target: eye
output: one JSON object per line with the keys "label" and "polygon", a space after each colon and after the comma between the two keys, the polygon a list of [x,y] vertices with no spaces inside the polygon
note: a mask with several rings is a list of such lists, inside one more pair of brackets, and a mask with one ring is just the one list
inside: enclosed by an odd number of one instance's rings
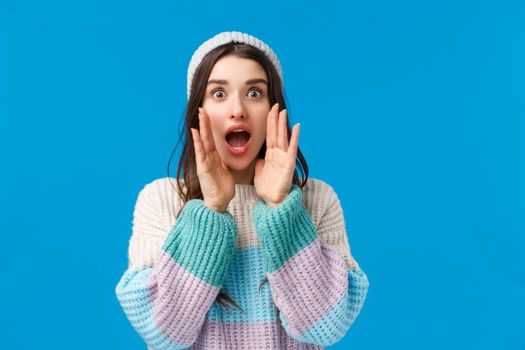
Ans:
{"label": "eye", "polygon": [[[253,89],[249,91],[250,96],[253,97],[260,97],[262,95],[262,91],[259,89]],[[251,93],[255,92],[256,94],[254,95]]]}
{"label": "eye", "polygon": [[[211,91],[211,95],[215,97],[220,98],[222,97],[221,94],[224,94],[223,90],[219,88],[220,89],[215,89]],[[221,93],[219,95],[215,94],[217,93]]]}

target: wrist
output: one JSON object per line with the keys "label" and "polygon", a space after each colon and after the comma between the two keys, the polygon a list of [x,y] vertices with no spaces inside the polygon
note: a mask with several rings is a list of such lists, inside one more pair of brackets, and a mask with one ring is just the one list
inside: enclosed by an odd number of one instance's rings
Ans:
{"label": "wrist", "polygon": [[222,214],[226,212],[227,207],[215,205],[216,204],[207,203],[209,202],[204,201],[204,203],[209,209],[213,210]]}
{"label": "wrist", "polygon": [[269,201],[265,201],[266,205],[272,208],[274,208],[278,206],[279,206],[280,202],[277,203]]}
{"label": "wrist", "polygon": [[280,205],[286,198],[286,196],[282,197],[276,197],[269,199],[271,198],[266,198],[264,197],[262,198],[265,204],[270,207],[273,208],[274,208]]}

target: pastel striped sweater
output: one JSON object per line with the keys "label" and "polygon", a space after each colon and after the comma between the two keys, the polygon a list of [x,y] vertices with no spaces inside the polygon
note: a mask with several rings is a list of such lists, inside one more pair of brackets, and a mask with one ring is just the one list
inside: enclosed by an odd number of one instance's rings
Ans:
{"label": "pastel striped sweater", "polygon": [[[321,349],[342,339],[362,309],[368,290],[368,278],[351,254],[346,232],[343,212],[337,195],[331,186],[319,179],[309,178],[303,189],[295,185],[282,203],[274,208],[268,206],[257,196],[254,185],[235,184],[235,195],[224,214],[210,209],[199,199],[190,200],[183,208],[179,218],[175,217],[181,205],[179,197],[171,185],[176,186],[176,178],[155,179],[140,191],[134,210],[133,227],[128,250],[129,265],[116,286],[116,295],[129,321],[150,349],[160,350],[169,349]],[[215,300],[220,290],[231,296],[245,312],[231,306],[223,308]],[[260,282],[266,276],[269,280],[259,289]]]}

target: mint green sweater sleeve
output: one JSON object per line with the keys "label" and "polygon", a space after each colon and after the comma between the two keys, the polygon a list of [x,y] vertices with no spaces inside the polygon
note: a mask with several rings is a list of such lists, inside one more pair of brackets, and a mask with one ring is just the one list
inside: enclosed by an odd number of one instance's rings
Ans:
{"label": "mint green sweater sleeve", "polygon": [[236,222],[230,212],[220,213],[207,207],[201,199],[193,199],[187,203],[183,209],[185,215],[180,218],[179,223],[169,234],[162,249],[166,253],[182,267],[204,281],[219,288],[223,283],[235,247],[237,234]]}
{"label": "mint green sweater sleeve", "polygon": [[[282,323],[288,335],[300,341],[328,347],[341,339],[354,321],[362,308],[368,289],[368,277],[357,265],[348,265],[336,249],[321,240],[310,215],[303,203],[302,189],[294,184],[285,200],[274,208],[267,206],[263,200],[258,201],[253,210],[253,219],[262,247],[265,264],[265,271],[275,304],[279,310]],[[321,221],[320,226],[332,225],[334,237],[346,235],[342,224],[341,209],[335,193],[327,191],[323,195],[328,196],[330,204],[322,218],[328,218],[326,222]],[[346,242],[340,238],[337,242]]]}
{"label": "mint green sweater sleeve", "polygon": [[[230,213],[219,213],[206,207],[201,199],[194,199],[187,202],[163,244],[161,251],[152,268],[130,268],[122,276],[116,287],[116,295],[125,313],[131,324],[149,346],[155,349],[182,349],[190,347],[196,340],[204,323],[206,315],[216,298],[224,281],[235,248],[237,232],[235,221]],[[155,213],[149,207],[136,213]],[[145,200],[137,206],[148,205]]]}

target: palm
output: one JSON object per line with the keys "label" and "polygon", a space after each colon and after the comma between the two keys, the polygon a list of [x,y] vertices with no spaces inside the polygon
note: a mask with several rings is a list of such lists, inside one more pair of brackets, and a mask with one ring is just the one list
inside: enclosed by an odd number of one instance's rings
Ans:
{"label": "palm", "polygon": [[215,148],[205,155],[205,159],[201,162],[197,162],[197,171],[199,178],[212,180],[213,183],[216,184],[227,193],[231,193],[234,189],[234,180],[232,175],[223,162],[220,156]]}
{"label": "palm", "polygon": [[[262,198],[264,193],[273,194],[268,196],[268,200],[278,201],[276,200],[279,198],[286,195],[286,190],[287,186],[290,182],[290,179],[293,175],[294,167],[295,163],[288,153],[278,148],[266,149],[264,162],[260,170],[256,175],[254,179],[254,184],[258,192],[262,193],[258,196]],[[283,191],[279,191],[278,189],[283,189]]]}
{"label": "palm", "polygon": [[214,206],[224,208],[226,204],[234,197],[235,191],[235,184],[233,176],[230,172],[227,165],[223,162],[215,146],[211,129],[211,125],[207,114],[202,107],[202,116],[199,112],[199,120],[200,132],[192,128],[191,130],[194,142],[195,150],[197,173],[201,189],[204,199]]}
{"label": "palm", "polygon": [[287,133],[286,110],[279,112],[275,104],[269,114],[267,122],[267,130],[266,151],[264,160],[260,159],[256,162],[254,182],[258,196],[268,203],[275,204],[281,202],[286,196],[290,190],[294,172],[298,143],[299,128],[298,124],[294,126],[290,140],[290,144],[288,144]]}

